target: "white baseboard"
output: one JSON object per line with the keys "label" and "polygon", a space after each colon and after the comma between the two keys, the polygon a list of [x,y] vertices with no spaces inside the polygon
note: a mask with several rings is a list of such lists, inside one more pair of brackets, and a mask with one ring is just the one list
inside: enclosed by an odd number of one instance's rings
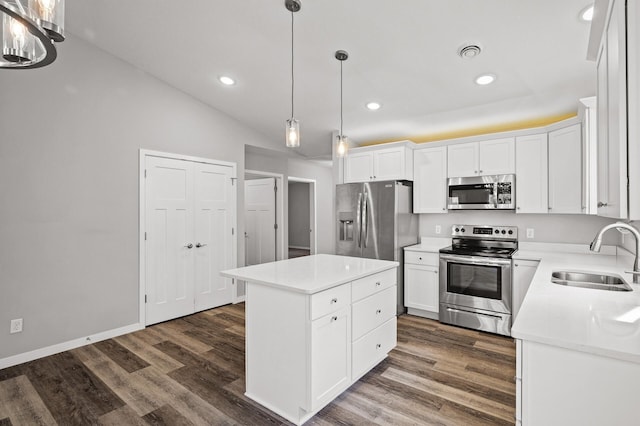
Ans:
{"label": "white baseboard", "polygon": [[310,250],[310,247],[296,246],[289,245],[288,248],[291,249],[295,249]]}
{"label": "white baseboard", "polygon": [[99,333],[38,349],[24,353],[0,359],[0,369],[6,368],[55,354],[119,336],[146,328],[142,325],[138,323],[115,329],[109,330]]}
{"label": "white baseboard", "polygon": [[233,304],[236,304],[245,302],[246,298],[246,295],[241,295],[243,296],[239,296],[234,300]]}

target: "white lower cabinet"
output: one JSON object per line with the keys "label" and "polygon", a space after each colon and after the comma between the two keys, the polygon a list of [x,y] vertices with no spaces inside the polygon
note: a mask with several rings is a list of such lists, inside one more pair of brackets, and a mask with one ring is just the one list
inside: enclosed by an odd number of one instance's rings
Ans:
{"label": "white lower cabinet", "polygon": [[439,307],[439,255],[436,253],[430,253],[418,251],[413,251],[405,250],[404,277],[404,304],[408,309],[408,313],[414,315],[435,319],[438,319]]}
{"label": "white lower cabinet", "polygon": [[337,312],[331,313],[321,318],[314,320],[311,327],[312,346],[311,351],[311,409],[315,410],[321,408],[332,400],[351,384],[351,342],[350,317],[350,307],[346,307]]}
{"label": "white lower cabinet", "polygon": [[586,426],[638,424],[636,389],[640,380],[640,364],[632,362],[525,340],[517,340],[516,393],[516,418],[523,426],[552,425],[575,425]]}
{"label": "white lower cabinet", "polygon": [[297,425],[304,423],[383,359],[396,344],[396,269],[392,268],[313,294],[306,294],[250,282],[247,283],[246,338],[246,396]]}

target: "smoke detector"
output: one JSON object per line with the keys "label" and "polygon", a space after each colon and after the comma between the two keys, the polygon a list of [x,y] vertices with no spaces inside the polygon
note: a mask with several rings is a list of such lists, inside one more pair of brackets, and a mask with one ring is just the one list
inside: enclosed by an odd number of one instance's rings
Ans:
{"label": "smoke detector", "polygon": [[464,45],[458,49],[458,54],[461,58],[466,59],[472,59],[479,55],[481,52],[481,48],[477,45],[471,44],[469,45]]}

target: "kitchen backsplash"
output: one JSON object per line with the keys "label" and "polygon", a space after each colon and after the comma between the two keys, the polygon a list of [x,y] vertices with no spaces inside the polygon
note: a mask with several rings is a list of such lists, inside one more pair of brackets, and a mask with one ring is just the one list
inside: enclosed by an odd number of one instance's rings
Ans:
{"label": "kitchen backsplash", "polygon": [[[589,215],[552,215],[518,214],[511,212],[485,211],[449,211],[448,214],[421,214],[419,221],[420,236],[427,237],[450,237],[451,226],[455,224],[518,226],[519,240],[523,242],[543,242],[585,244],[590,243],[599,230],[604,226],[616,220]],[[604,244],[618,245],[622,244],[621,234],[614,232],[610,232],[605,235]],[[526,229],[534,229],[534,238],[527,238]],[[624,246],[635,246],[631,238],[626,238],[629,242]],[[436,234],[436,228],[439,224],[442,233]]]}

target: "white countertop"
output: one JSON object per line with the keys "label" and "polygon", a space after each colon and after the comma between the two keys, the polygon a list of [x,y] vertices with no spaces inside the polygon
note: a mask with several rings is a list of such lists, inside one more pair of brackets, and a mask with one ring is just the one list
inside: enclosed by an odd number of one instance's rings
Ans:
{"label": "white countertop", "polygon": [[305,294],[312,294],[379,272],[399,266],[399,262],[353,257],[321,254],[261,264],[219,272],[224,276],[254,283],[262,284]]}
{"label": "white countertop", "polygon": [[451,238],[421,237],[421,241],[420,244],[404,247],[404,250],[416,251],[425,252],[438,253],[441,248],[447,247],[451,245]]}
{"label": "white countertop", "polygon": [[[514,260],[521,259],[541,260],[539,265],[512,329],[512,336],[519,339],[547,344],[640,363],[640,284],[633,284],[633,276],[624,272],[632,269],[634,257],[623,249],[614,250],[619,255],[590,253],[586,245],[578,248],[579,253],[573,253],[560,247],[539,245],[539,247],[525,246],[514,255]],[[597,272],[621,275],[634,289],[630,292],[610,291],[572,287],[555,284],[550,281],[552,272],[558,270]]]}

